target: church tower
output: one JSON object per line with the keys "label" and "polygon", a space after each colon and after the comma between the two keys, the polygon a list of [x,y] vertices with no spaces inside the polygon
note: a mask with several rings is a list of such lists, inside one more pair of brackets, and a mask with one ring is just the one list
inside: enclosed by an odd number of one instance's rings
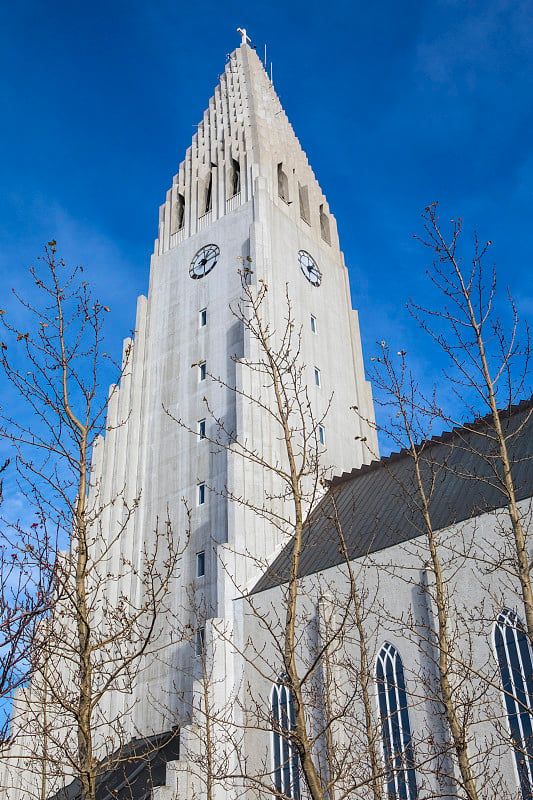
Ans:
{"label": "church tower", "polygon": [[[267,413],[253,412],[242,396],[255,388],[243,382],[242,361],[253,355],[254,344],[233,313],[242,293],[241,274],[244,264],[250,267],[250,281],[269,285],[266,307],[271,330],[282,329],[287,315],[286,295],[290,297],[293,318],[301,330],[301,360],[315,418],[327,413],[319,431],[325,464],[338,474],[370,461],[378,453],[374,431],[360,420],[373,418],[371,391],[364,372],[357,316],[351,305],[348,275],[339,245],[335,219],[256,52],[244,41],[231,55],[159,213],[159,233],[152,256],[148,297],[139,299],[134,342],[125,342],[130,365],[109,405],[107,435],[94,452],[94,483],[100,494],[99,506],[107,508],[109,532],[117,526],[112,499],[125,485],[126,500],[141,497],[127,542],[134,560],[160,520],[169,514],[176,536],[191,535],[173,591],[175,612],[192,631],[203,627],[202,617],[231,618],[233,600],[284,542],[273,526],[251,515],[245,505],[251,492],[257,502],[273,488],[234,452],[213,447],[217,419],[252,449],[276,459],[278,436]],[[140,684],[133,731],[161,730],[168,723],[153,711],[173,704],[164,697],[178,686],[180,694],[187,691],[185,676],[190,672],[191,649],[178,644],[169,661],[168,673],[146,669]],[[245,504],[232,502],[228,496],[245,498]]]}
{"label": "church tower", "polygon": [[[278,421],[269,411],[269,388],[262,373],[248,369],[258,359],[258,343],[236,313],[245,288],[267,287],[261,311],[273,340],[286,328],[289,302],[307,408],[315,421],[315,446],[327,475],[344,473],[377,457],[371,390],[364,373],[357,314],[352,310],[348,277],[333,216],[261,62],[243,34],[243,43],[229,56],[224,72],[160,209],[158,233],[151,262],[148,296],[139,298],[134,340],[125,340],[121,384],[110,391],[105,435],[93,447],[89,504],[95,511],[94,542],[104,575],[105,592],[94,627],[106,626],[106,606],[120,610],[126,598],[138,610],[147,602],[134,576],[147,553],[153,553],[157,527],[170,520],[171,534],[181,556],[177,573],[166,587],[168,603],[155,635],[157,656],[147,655],[140,671],[103,696],[98,706],[100,745],[107,754],[118,744],[180,726],[181,753],[194,751],[194,700],[203,671],[198,649],[210,635],[210,652],[216,651],[217,692],[231,698],[242,672],[233,642],[240,623],[235,616],[235,599],[245,594],[288,539],[277,519],[286,515],[274,470],[261,469],[261,461],[276,465],[285,459]],[[39,712],[42,695],[39,680],[16,694],[13,716],[16,733],[1,785],[13,784],[8,797],[28,797],[27,788],[43,779]],[[246,459],[235,442],[243,442],[256,458]],[[57,664],[69,687],[69,664]],[[213,630],[220,636],[215,649]]]}

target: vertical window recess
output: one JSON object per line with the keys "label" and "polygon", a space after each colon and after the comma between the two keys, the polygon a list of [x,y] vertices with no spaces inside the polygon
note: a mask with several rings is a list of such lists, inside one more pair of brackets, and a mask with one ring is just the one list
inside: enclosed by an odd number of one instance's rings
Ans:
{"label": "vertical window recess", "polygon": [[213,182],[212,173],[210,173],[208,178],[205,195],[205,202],[204,213],[209,212],[212,208],[212,194]]}
{"label": "vertical window recess", "polygon": [[197,505],[201,505],[205,504],[205,483],[201,483],[197,485]]}
{"label": "vertical window recess", "polygon": [[533,796],[533,715],[530,711],[533,707],[533,662],[531,648],[522,622],[516,613],[509,609],[504,609],[498,616],[494,630],[494,644],[499,667],[509,730],[514,754],[522,800],[530,800]]}
{"label": "vertical window recess", "polygon": [[203,361],[198,364],[199,376],[199,381],[203,381],[206,379],[207,375],[207,368],[206,363],[207,362]]}
{"label": "vertical window recess", "polygon": [[300,800],[300,777],[299,760],[297,750],[291,739],[291,732],[295,730],[294,706],[292,694],[284,684],[279,682],[273,686],[271,696],[272,734],[272,760],[274,784],[277,796],[281,795],[292,800]]}
{"label": "vertical window recess", "polygon": [[205,648],[205,628],[202,626],[197,629],[196,634],[196,644],[195,648],[196,656],[200,656],[203,655]]}
{"label": "vertical window recess", "polygon": [[278,195],[284,202],[289,203],[289,192],[288,179],[287,175],[283,169],[283,164],[279,163],[277,168],[278,190]]}
{"label": "vertical window recess", "polygon": [[240,167],[239,161],[232,159],[231,187],[231,195],[232,197],[236,195],[240,192],[241,188]]}
{"label": "vertical window recess", "polygon": [[326,243],[331,244],[330,231],[330,226],[329,219],[327,215],[324,211],[324,206],[322,203],[319,210],[321,237]]}
{"label": "vertical window recess", "polygon": [[201,551],[196,554],[196,577],[203,577],[205,574],[205,552]]}
{"label": "vertical window recess", "polygon": [[200,310],[199,315],[199,327],[205,327],[207,324],[207,308],[204,308]]}
{"label": "vertical window recess", "polygon": [[418,796],[411,731],[409,718],[402,660],[398,650],[387,641],[382,647],[378,655],[376,665],[376,675],[379,709],[381,721],[383,753],[385,765],[385,784],[388,797],[392,799],[416,800]]}
{"label": "vertical window recess", "polygon": [[309,197],[308,194],[308,187],[298,184],[299,195],[300,217],[308,224],[310,224]]}
{"label": "vertical window recess", "polygon": [[318,388],[319,387],[321,386],[321,382],[320,371],[316,366],[314,369],[314,378],[315,384]]}
{"label": "vertical window recess", "polygon": [[176,227],[176,231],[183,229],[185,221],[185,198],[183,194],[178,194],[176,206],[176,222],[175,220]]}
{"label": "vertical window recess", "polygon": [[319,442],[321,445],[325,445],[325,430],[323,426],[319,424],[318,429],[318,438]]}
{"label": "vertical window recess", "polygon": [[206,419],[202,419],[198,421],[198,431],[199,439],[202,440],[206,438]]}
{"label": "vertical window recess", "polygon": [[314,333],[318,332],[317,331],[317,323],[315,315],[311,315],[310,318],[310,323],[311,331]]}

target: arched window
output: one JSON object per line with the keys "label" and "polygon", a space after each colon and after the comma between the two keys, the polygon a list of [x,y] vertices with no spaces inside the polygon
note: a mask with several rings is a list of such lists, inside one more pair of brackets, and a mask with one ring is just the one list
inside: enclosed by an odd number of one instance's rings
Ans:
{"label": "arched window", "polygon": [[521,621],[517,614],[509,609],[504,609],[497,618],[494,630],[494,643],[499,666],[509,727],[512,741],[520,786],[523,800],[532,800],[533,796],[533,662],[530,644]]}
{"label": "arched window", "polygon": [[272,744],[274,783],[276,791],[293,800],[300,800],[300,781],[298,753],[294,744],[291,740],[291,732],[295,730],[293,697],[289,689],[281,681],[273,686],[271,696],[272,728]]}
{"label": "arched window", "polygon": [[392,644],[386,642],[379,652],[376,665],[376,675],[380,716],[381,720],[383,748],[386,771],[385,779],[388,797],[397,800],[415,800],[418,796],[411,731],[409,720],[402,661],[398,651]]}

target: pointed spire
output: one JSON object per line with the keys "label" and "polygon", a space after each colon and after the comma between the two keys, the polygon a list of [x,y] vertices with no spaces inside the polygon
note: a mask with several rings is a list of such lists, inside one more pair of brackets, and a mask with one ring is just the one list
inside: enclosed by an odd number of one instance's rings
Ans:
{"label": "pointed spire", "polygon": [[307,208],[311,198],[315,209],[321,208],[320,226],[329,214],[327,203],[263,65],[254,49],[250,47],[246,29],[239,28],[242,44],[230,54],[224,71],[177,173],[160,212],[159,238],[156,244],[158,253],[166,251],[181,241],[252,198],[256,178],[261,176],[265,179],[271,196],[288,206],[295,202],[299,205],[301,218],[310,224]]}

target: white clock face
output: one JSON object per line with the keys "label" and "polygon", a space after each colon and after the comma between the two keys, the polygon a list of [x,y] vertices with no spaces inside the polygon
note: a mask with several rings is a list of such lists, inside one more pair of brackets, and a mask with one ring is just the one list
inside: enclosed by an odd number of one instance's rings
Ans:
{"label": "white clock face", "polygon": [[214,244],[208,244],[201,248],[196,254],[191,262],[189,270],[190,277],[194,279],[200,279],[209,273],[217,263],[220,253],[219,247]]}
{"label": "white clock face", "polygon": [[321,285],[322,275],[317,264],[310,254],[304,250],[300,250],[298,254],[298,259],[302,272],[311,284],[317,287]]}

